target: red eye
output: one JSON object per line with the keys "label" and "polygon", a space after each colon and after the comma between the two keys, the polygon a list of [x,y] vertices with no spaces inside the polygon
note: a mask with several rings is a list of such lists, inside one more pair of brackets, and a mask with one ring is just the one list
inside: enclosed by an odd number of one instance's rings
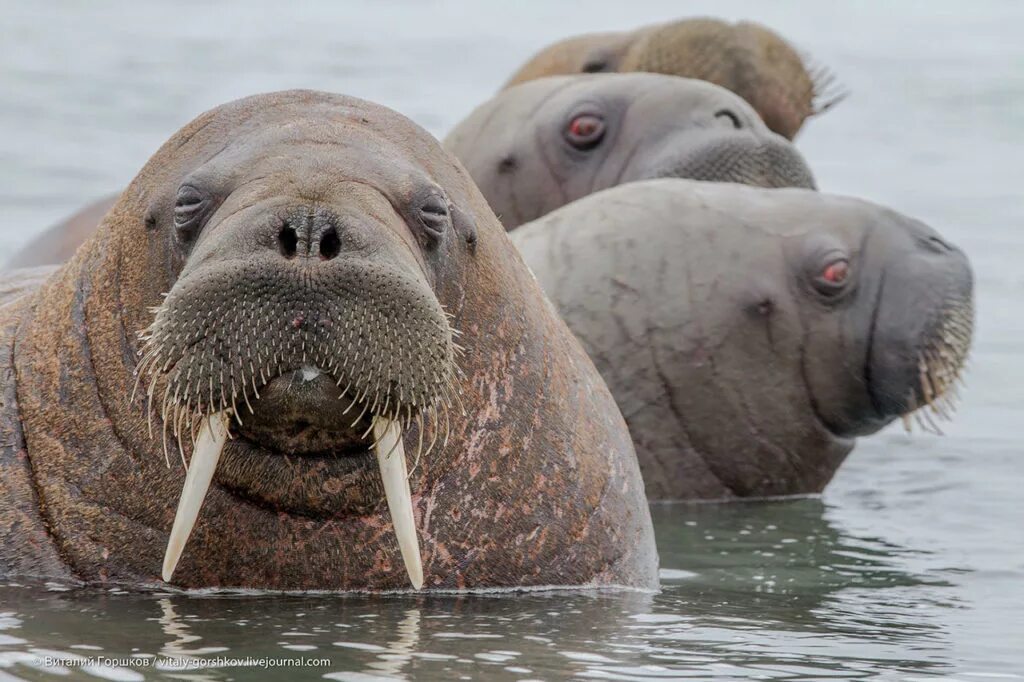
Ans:
{"label": "red eye", "polygon": [[566,131],[566,139],[576,148],[585,150],[595,147],[601,140],[605,131],[605,124],[600,117],[590,114],[581,114],[571,120]]}
{"label": "red eye", "polygon": [[849,271],[849,266],[848,261],[844,259],[840,259],[832,262],[825,267],[821,274],[823,280],[832,284],[842,284],[847,278]]}

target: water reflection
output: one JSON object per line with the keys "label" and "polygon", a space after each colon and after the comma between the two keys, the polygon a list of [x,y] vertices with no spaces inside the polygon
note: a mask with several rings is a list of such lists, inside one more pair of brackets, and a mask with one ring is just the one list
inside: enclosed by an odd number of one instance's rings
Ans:
{"label": "water reflection", "polygon": [[658,505],[652,508],[663,565],[685,568],[695,575],[679,580],[663,580],[664,594],[656,601],[654,615],[664,612],[662,604],[671,604],[671,614],[685,614],[689,626],[648,624],[649,642],[675,642],[675,648],[655,652],[658,657],[683,653],[711,655],[717,663],[745,670],[791,671],[797,680],[809,663],[820,674],[827,670],[840,670],[848,676],[895,672],[934,672],[946,667],[949,645],[945,623],[949,609],[958,607],[950,582],[942,576],[917,573],[910,568],[921,559],[922,551],[894,545],[880,538],[850,534],[830,519],[831,510],[818,498],[722,505]]}
{"label": "water reflection", "polygon": [[297,667],[236,667],[217,658],[312,660],[301,675],[340,680],[395,679],[441,676],[637,679],[697,678],[813,680],[829,674],[848,679],[898,672],[937,673],[948,667],[945,619],[958,606],[946,578],[914,572],[922,552],[845,531],[820,499],[726,505],[659,505],[652,508],[664,568],[662,593],[610,592],[550,592],[401,596],[322,595],[318,596],[136,594],[88,590],[54,591],[32,586],[0,586],[0,667],[23,678],[50,677],[57,670],[31,664],[38,650],[134,659],[135,663],[109,669],[126,680],[134,672],[175,679],[296,679]]}

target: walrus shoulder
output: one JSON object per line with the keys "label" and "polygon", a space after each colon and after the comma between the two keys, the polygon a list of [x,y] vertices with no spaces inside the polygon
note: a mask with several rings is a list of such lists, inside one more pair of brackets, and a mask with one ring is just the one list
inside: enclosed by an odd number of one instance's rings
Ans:
{"label": "walrus shoulder", "polygon": [[11,575],[66,580],[72,578],[63,562],[40,514],[39,500],[34,485],[18,407],[16,376],[14,364],[14,343],[17,329],[27,310],[34,302],[31,295],[55,268],[39,267],[7,273],[0,278],[0,577]]}

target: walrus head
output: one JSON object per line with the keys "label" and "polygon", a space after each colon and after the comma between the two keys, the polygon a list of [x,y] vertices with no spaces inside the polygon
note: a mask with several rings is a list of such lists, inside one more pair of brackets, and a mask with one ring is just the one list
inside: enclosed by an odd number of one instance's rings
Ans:
{"label": "walrus head", "polygon": [[654,74],[632,73],[555,77],[539,79],[505,90],[470,114],[445,140],[445,146],[460,158],[508,230],[588,194],[631,181],[663,177],[674,177],[772,187],[814,187],[813,175],[799,152],[784,138],[770,131],[743,98],[708,82]]}
{"label": "walrus head", "polygon": [[750,104],[771,130],[792,140],[807,118],[822,113],[847,96],[828,70],[814,64],[779,35],[759,23],[742,21],[734,24],[711,18],[690,18],[638,28],[632,31],[589,34],[568,38],[548,46],[529,59],[506,83],[505,88],[530,80],[555,75],[607,72],[650,72],[708,81],[734,92]]}
{"label": "walrus head", "polygon": [[[19,389],[33,467],[74,569],[90,579],[152,577],[160,546],[163,578],[187,586],[382,589],[412,584],[449,587],[600,582],[650,583],[655,573],[649,523],[627,433],[596,371],[551,308],[465,171],[429,134],[393,111],[352,97],[296,90],[243,99],[204,113],[165,144],[131,183],[90,240],[40,293],[41,303],[22,333]],[[624,507],[637,516],[639,543],[618,543]],[[188,464],[187,475],[164,464],[177,449]],[[560,530],[540,533],[557,516]]]}
{"label": "walrus head", "polygon": [[[965,254],[924,223],[887,210],[851,203],[845,215],[821,216],[822,225],[784,239],[785,264],[797,285],[791,290],[800,298],[799,323],[806,331],[801,351],[801,363],[810,400],[823,423],[839,437],[852,437],[872,434],[899,417],[908,427],[911,414],[926,428],[938,430],[933,418],[949,420],[955,408],[957,388],[973,337],[973,276]],[[743,308],[763,317],[771,315],[771,302],[760,289]],[[800,219],[815,221],[819,216],[804,214]]]}
{"label": "walrus head", "polygon": [[972,274],[966,256],[925,224],[868,202],[794,189],[765,190],[728,184],[658,180],[621,186],[584,198],[512,233],[513,239],[574,332],[581,338],[612,390],[630,426],[651,499],[787,495],[820,492],[859,437],[873,433],[898,418],[914,415],[927,425],[951,414],[958,380],[968,353],[973,329]]}
{"label": "walrus head", "polygon": [[[146,331],[139,371],[163,423],[165,444],[170,430],[179,444],[189,438],[196,446],[188,476],[165,564],[165,579],[169,579],[213,475],[239,495],[268,506],[308,514],[367,513],[386,492],[409,571],[417,588],[423,582],[413,525],[402,434],[415,420],[432,419],[451,406],[456,351],[455,334],[433,290],[454,250],[467,247],[475,237],[471,224],[457,219],[445,190],[425,172],[410,164],[368,163],[361,154],[339,153],[328,138],[320,148],[293,144],[308,137],[310,128],[325,127],[314,111],[252,134],[236,135],[218,152],[187,170],[170,196],[156,198],[151,215],[154,227],[169,220],[170,253],[184,264]],[[356,135],[359,146],[386,155],[394,144],[371,132]]]}
{"label": "walrus head", "polygon": [[[248,139],[192,170],[177,188],[173,213],[175,242],[185,265],[148,328],[141,370],[148,373],[149,396],[157,396],[165,431],[169,426],[180,443],[187,436],[206,447],[195,449],[192,468],[201,457],[210,460],[205,479],[189,477],[179,508],[193,520],[224,450],[220,479],[237,493],[274,507],[304,512],[366,512],[386,490],[395,519],[411,511],[401,432],[414,421],[450,407],[452,379],[456,371],[454,334],[432,288],[449,242],[458,238],[447,197],[437,184],[405,167],[391,171],[384,191],[369,183],[381,169],[367,173],[347,159],[287,150],[294,132],[284,128],[261,134],[257,147]],[[423,583],[416,540],[414,535],[399,538],[415,585]],[[192,525],[183,521],[170,540],[174,551],[181,551]],[[309,167],[327,173],[334,181],[303,186]],[[236,438],[225,440],[232,417]],[[178,557],[169,556],[166,580]],[[268,157],[268,143],[282,151]],[[395,526],[413,534],[413,526]]]}

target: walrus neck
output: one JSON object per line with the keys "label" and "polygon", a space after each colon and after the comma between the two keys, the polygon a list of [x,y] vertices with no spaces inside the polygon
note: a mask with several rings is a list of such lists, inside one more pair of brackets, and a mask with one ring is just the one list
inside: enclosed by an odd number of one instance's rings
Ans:
{"label": "walrus neck", "polygon": [[116,497],[105,493],[111,480],[128,474],[123,483],[143,484],[134,464],[145,450],[139,436],[144,428],[144,412],[128,400],[132,388],[135,346],[121,318],[126,307],[120,295],[120,250],[103,228],[89,241],[28,300],[15,337],[14,352],[18,402],[34,483],[44,518],[63,560],[79,577],[134,580],[136,574],[110,575],[104,563],[110,549],[90,538],[119,537],[130,545],[132,538],[152,535],[144,514],[136,514],[130,509],[110,509],[111,499],[129,500],[133,495]]}

